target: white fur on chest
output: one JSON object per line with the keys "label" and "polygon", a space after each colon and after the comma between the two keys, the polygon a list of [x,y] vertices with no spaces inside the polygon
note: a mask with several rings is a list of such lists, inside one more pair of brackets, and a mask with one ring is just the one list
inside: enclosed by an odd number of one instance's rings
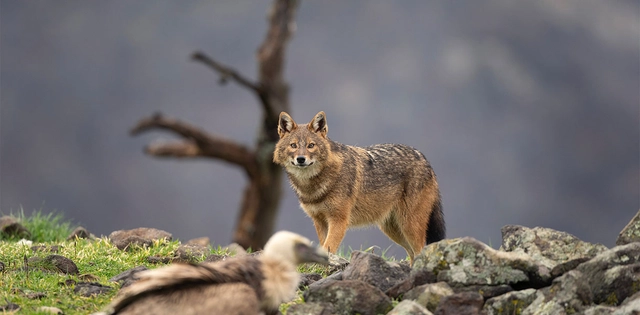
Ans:
{"label": "white fur on chest", "polygon": [[306,204],[300,203],[301,206],[304,211],[310,216],[316,216],[325,211],[328,209],[327,205],[323,202],[315,204]]}

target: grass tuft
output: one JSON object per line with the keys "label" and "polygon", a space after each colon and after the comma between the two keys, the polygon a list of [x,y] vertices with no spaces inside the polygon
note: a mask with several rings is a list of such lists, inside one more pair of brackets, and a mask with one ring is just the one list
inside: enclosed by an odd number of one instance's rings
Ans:
{"label": "grass tuft", "polygon": [[[180,244],[179,240],[169,241],[155,241],[150,247],[136,247],[126,251],[119,250],[105,237],[92,240],[83,239],[65,240],[72,231],[70,222],[64,221],[64,217],[58,213],[44,214],[38,211],[27,217],[22,211],[15,216],[31,233],[33,244],[29,245],[19,242],[17,238],[5,237],[0,240],[0,261],[4,266],[0,276],[0,305],[11,303],[18,304],[21,308],[18,314],[45,314],[36,310],[42,306],[50,306],[59,308],[66,314],[89,314],[99,311],[109,303],[119,290],[120,285],[109,281],[113,276],[142,264],[151,269],[164,266],[164,264],[150,264],[146,259],[151,256],[162,257],[171,257]],[[79,269],[79,275],[70,275],[54,272],[39,264],[37,258],[43,259],[53,253],[48,251],[55,244],[59,249],[55,254],[71,259]],[[109,293],[90,297],[84,297],[74,292],[74,282],[96,282],[113,288]],[[46,249],[40,251],[32,251],[31,246],[41,246]],[[222,254],[219,248],[210,250],[210,254]],[[45,297],[33,298],[34,293],[44,293]],[[25,266],[32,267],[25,270]]]}
{"label": "grass tuft", "polygon": [[[23,225],[31,234],[30,240],[37,242],[51,242],[64,240],[73,231],[71,222],[65,220],[63,214],[54,212],[43,213],[42,210],[34,211],[30,216],[25,216],[23,208],[16,214],[10,213],[9,216],[13,217]],[[0,235],[0,240],[16,241],[22,238],[21,237],[10,235]]]}

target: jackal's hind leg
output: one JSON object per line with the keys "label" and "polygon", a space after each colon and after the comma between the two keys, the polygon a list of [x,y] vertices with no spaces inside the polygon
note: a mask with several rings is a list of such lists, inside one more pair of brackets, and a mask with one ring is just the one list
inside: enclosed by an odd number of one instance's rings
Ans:
{"label": "jackal's hind leg", "polygon": [[427,218],[425,215],[415,215],[417,214],[421,214],[422,208],[417,207],[412,210],[414,215],[409,215],[411,216],[401,218],[399,224],[403,227],[402,232],[406,241],[411,249],[412,252],[411,257],[411,264],[412,266],[414,257],[420,253],[422,249],[426,244]]}
{"label": "jackal's hind leg", "polygon": [[412,260],[414,255],[411,247],[405,238],[401,230],[399,225],[398,225],[395,217],[393,214],[382,223],[378,227],[393,241],[404,248],[409,256]]}

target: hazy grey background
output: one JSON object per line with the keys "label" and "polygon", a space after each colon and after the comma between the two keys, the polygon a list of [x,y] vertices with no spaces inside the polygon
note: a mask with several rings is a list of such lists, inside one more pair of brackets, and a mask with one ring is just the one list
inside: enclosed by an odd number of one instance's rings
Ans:
{"label": "hazy grey background", "polygon": [[[637,1],[413,1],[304,1],[299,8],[296,33],[288,49],[287,77],[292,87],[292,116],[304,123],[320,110],[326,111],[331,139],[360,146],[391,141],[408,144],[422,150],[434,166],[441,186],[449,237],[472,236],[497,247],[500,243],[500,228],[506,224],[549,227],[570,232],[584,240],[612,246],[618,233],[639,208],[640,6]],[[146,226],[164,229],[183,239],[208,235],[215,243],[229,243],[246,178],[240,170],[212,160],[159,160],[143,155],[142,146],[156,139],[172,139],[173,135],[157,132],[133,138],[127,132],[139,119],[158,111],[203,127],[209,131],[252,146],[260,109],[253,95],[236,85],[218,86],[216,75],[202,65],[188,61],[188,56],[198,48],[254,79],[256,70],[254,54],[265,33],[268,1],[1,1],[0,211],[56,210],[99,235],[118,229]],[[293,192],[286,188],[277,228],[293,230],[316,240],[311,221],[299,208]],[[350,231],[343,244],[355,248],[377,245],[385,249],[393,243],[376,229]],[[404,257],[404,251],[394,244],[390,253]]]}

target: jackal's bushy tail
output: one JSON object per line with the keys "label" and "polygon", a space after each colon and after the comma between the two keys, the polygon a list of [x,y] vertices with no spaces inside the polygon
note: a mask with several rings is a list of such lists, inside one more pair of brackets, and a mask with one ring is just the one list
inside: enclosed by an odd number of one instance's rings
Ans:
{"label": "jackal's bushy tail", "polygon": [[442,204],[440,198],[434,204],[431,212],[429,218],[426,239],[427,244],[433,243],[441,240],[446,237],[446,230],[444,218],[442,210]]}

